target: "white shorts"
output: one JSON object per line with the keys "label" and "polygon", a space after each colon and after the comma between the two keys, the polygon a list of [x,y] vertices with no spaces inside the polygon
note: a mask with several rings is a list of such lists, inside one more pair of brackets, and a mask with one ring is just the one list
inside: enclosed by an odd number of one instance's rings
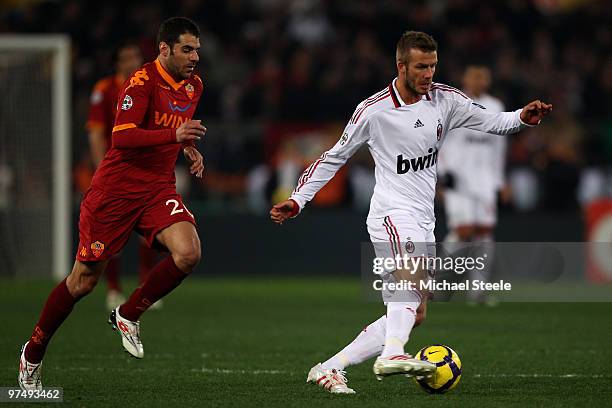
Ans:
{"label": "white shorts", "polygon": [[497,220],[497,205],[495,197],[491,200],[481,199],[450,190],[446,190],[444,195],[446,216],[448,226],[452,229],[465,225],[494,226]]}
{"label": "white shorts", "polygon": [[[410,257],[426,257],[433,258],[436,254],[436,248],[435,237],[433,228],[427,229],[420,227],[412,217],[392,216],[388,216],[383,218],[367,218],[367,225],[368,231],[375,250],[375,254],[377,258],[395,258],[399,255],[401,259],[405,256]],[[393,270],[388,270],[387,273],[393,272]]]}

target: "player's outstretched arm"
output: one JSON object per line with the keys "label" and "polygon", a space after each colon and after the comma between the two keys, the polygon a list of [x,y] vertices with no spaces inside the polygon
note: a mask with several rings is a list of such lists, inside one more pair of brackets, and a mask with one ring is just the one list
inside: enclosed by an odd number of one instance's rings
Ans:
{"label": "player's outstretched arm", "polygon": [[539,100],[535,100],[526,105],[522,110],[520,114],[520,118],[525,124],[533,126],[538,125],[543,118],[552,111],[552,104],[547,104]]}
{"label": "player's outstretched arm", "polygon": [[299,207],[296,201],[290,199],[278,203],[274,205],[270,211],[270,217],[274,223],[281,224],[288,219],[296,216],[299,212]]}
{"label": "player's outstretched arm", "polygon": [[497,135],[507,135],[515,133],[529,126],[535,126],[539,124],[542,119],[552,111],[552,105],[538,100],[533,101],[522,108],[514,111],[506,112],[491,113],[487,112],[485,108],[466,97],[453,95],[445,95],[441,99],[444,112],[448,119],[448,124],[447,131],[458,128],[466,128]]}

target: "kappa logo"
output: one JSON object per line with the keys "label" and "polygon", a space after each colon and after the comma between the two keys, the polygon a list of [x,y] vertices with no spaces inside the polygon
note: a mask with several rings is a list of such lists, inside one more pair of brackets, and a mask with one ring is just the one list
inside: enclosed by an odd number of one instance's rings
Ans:
{"label": "kappa logo", "polygon": [[414,128],[417,128],[424,127],[424,124],[419,120],[421,119],[417,119],[417,120],[414,125]]}
{"label": "kappa logo", "polygon": [[90,247],[91,247],[92,253],[93,253],[95,257],[99,257],[104,251],[105,247],[104,243],[103,243],[99,241],[95,241],[97,242],[93,242]]}
{"label": "kappa logo", "polygon": [[126,111],[130,109],[133,105],[133,100],[130,96],[126,94],[123,100],[121,107],[121,109]]}
{"label": "kappa logo", "polygon": [[43,343],[47,338],[47,336],[41,328],[37,325],[34,330],[34,334],[32,337],[32,342],[37,344],[42,345]]}
{"label": "kappa logo", "polygon": [[126,89],[126,90],[136,86],[140,86],[144,85],[144,81],[150,80],[149,79],[146,69],[143,68],[143,69],[136,71],[130,79],[130,84]]}
{"label": "kappa logo", "polygon": [[81,257],[87,257],[88,253],[87,248],[84,246],[82,246],[79,253]]}

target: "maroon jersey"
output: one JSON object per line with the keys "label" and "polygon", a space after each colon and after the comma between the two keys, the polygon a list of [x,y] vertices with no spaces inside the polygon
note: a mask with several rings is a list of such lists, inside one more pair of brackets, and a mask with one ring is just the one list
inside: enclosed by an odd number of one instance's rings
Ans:
{"label": "maroon jersey", "polygon": [[97,129],[101,129],[105,138],[107,149],[111,147],[111,136],[117,110],[117,105],[119,93],[121,92],[124,81],[119,75],[112,75],[104,78],[97,82],[94,87],[90,99],[90,107],[86,127],[88,130]]}
{"label": "maroon jersey", "polygon": [[177,83],[162,66],[159,59],[141,66],[124,85],[118,99],[119,103],[112,134],[112,146],[101,163],[94,176],[91,187],[114,196],[131,199],[148,196],[164,188],[175,189],[175,178],[174,171],[177,155],[182,146],[176,142],[176,129],[183,123],[192,118],[203,89],[202,81],[196,74],[187,79]]}

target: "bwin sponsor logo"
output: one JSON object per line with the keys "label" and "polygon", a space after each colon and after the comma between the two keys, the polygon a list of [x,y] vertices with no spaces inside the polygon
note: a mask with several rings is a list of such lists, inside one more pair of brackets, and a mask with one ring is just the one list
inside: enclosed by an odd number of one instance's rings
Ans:
{"label": "bwin sponsor logo", "polygon": [[415,158],[405,158],[401,154],[397,156],[397,174],[403,174],[407,173],[411,170],[414,172],[428,168],[436,164],[438,156],[438,149],[429,148],[427,155]]}

